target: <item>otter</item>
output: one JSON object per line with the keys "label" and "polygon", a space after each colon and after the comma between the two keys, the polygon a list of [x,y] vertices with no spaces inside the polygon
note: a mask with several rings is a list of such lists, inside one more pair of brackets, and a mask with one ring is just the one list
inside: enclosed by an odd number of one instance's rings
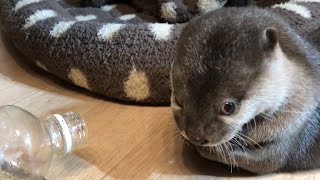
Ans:
{"label": "otter", "polygon": [[260,174],[308,170],[320,167],[320,107],[319,100],[320,84],[319,67],[320,55],[317,49],[294,29],[278,14],[270,10],[253,7],[242,7],[240,8],[225,8],[211,12],[190,21],[183,30],[176,46],[176,56],[172,64],[171,74],[172,90],[171,107],[178,131],[188,142],[194,146],[200,155],[211,160],[239,167],[250,172]]}

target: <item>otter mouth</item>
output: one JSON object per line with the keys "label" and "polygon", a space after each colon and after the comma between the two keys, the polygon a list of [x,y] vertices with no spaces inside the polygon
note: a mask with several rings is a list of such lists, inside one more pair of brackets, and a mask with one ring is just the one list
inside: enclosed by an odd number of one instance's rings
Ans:
{"label": "otter mouth", "polygon": [[266,119],[265,115],[257,114],[259,115],[257,115],[247,123],[243,124],[242,129],[238,132],[236,136],[235,136],[230,140],[226,143],[231,145],[232,149],[237,150],[241,150],[241,151],[245,150],[248,151],[252,151],[260,149],[262,149],[266,146],[272,142],[269,142],[263,141],[257,142],[255,141],[249,137],[245,135],[248,131],[253,130],[255,130],[258,124],[262,122],[262,121]]}
{"label": "otter mouth", "polygon": [[257,142],[253,140],[249,137],[244,134],[250,130],[256,128],[257,124],[256,120],[256,116],[253,120],[252,118],[248,123],[243,124],[242,129],[242,130],[237,133],[238,134],[226,143],[228,143],[236,150],[247,150],[252,151],[258,149],[262,149],[267,144],[264,142]]}
{"label": "otter mouth", "polygon": [[[207,150],[208,152],[212,152],[212,148],[227,148],[229,152],[230,151],[236,151],[240,152],[240,151],[244,152],[246,151],[248,152],[265,148],[268,144],[273,143],[271,142],[264,142],[266,141],[257,142],[250,138],[251,137],[246,136],[247,132],[256,128],[259,123],[260,123],[267,118],[264,117],[259,114],[249,121],[249,122],[242,125],[242,129],[238,132],[237,132],[235,136],[228,141],[212,147],[200,146],[198,147],[204,149],[202,150]],[[190,144],[190,142],[187,143]]]}

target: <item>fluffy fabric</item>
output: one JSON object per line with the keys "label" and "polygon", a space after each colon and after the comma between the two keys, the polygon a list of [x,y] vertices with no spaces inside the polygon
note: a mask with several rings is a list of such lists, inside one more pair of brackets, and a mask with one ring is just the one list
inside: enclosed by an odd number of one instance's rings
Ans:
{"label": "fluffy fabric", "polygon": [[[0,4],[0,19],[5,35],[9,37],[16,47],[20,51],[32,62],[39,67],[55,75],[60,78],[92,91],[109,97],[126,101],[145,103],[169,103],[171,94],[169,72],[170,74],[170,66],[175,54],[175,44],[184,25],[175,22],[183,22],[201,14],[200,9],[205,13],[207,7],[213,10],[214,6],[202,6],[211,0],[176,0],[166,1],[150,0],[134,0],[130,3],[108,4],[99,8],[91,7],[81,7],[70,4],[63,0],[2,0]],[[318,8],[312,6],[320,1],[315,0],[310,2],[295,2],[291,5],[280,5],[272,9],[285,15],[290,23],[306,37],[318,29],[319,13]],[[222,5],[228,5],[221,1],[218,8]],[[164,21],[170,22],[174,24],[160,23]],[[276,3],[280,0],[272,0]]]}

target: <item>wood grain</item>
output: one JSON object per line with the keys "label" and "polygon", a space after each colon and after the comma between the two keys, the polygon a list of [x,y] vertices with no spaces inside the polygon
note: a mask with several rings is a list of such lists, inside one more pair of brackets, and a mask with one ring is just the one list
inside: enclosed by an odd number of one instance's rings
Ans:
{"label": "wood grain", "polygon": [[62,113],[73,111],[80,113],[86,120],[89,130],[89,139],[87,144],[77,151],[62,158],[55,158],[48,175],[48,179],[88,179],[92,180],[99,179],[252,179],[316,179],[320,179],[320,171],[292,174],[283,174],[255,177],[247,173],[236,170],[231,175],[229,167],[218,163],[208,161],[197,156],[191,148],[182,145],[182,141],[177,136],[169,107],[147,107],[121,104],[108,101],[101,97],[93,95],[81,89],[56,79],[49,74],[27,63],[25,58],[11,47],[6,41],[0,39],[0,105],[12,104],[22,107],[43,119],[48,115],[54,113]]}

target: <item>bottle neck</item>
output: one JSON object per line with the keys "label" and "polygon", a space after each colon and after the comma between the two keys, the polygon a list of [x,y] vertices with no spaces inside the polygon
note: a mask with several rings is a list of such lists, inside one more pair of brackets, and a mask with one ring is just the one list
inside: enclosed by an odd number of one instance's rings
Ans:
{"label": "bottle neck", "polygon": [[55,154],[60,155],[64,155],[74,150],[79,146],[85,143],[87,139],[88,133],[87,127],[84,120],[83,120],[79,114],[72,112],[70,112],[63,115],[55,114],[50,117],[45,121],[45,125],[50,137],[53,150]]}

